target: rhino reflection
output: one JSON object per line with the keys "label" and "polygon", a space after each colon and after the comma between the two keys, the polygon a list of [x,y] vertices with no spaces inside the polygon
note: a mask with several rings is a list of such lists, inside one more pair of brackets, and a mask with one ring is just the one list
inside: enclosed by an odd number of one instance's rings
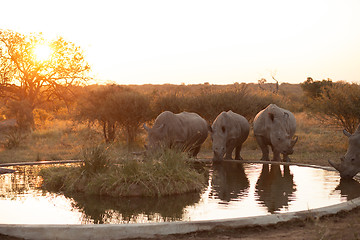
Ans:
{"label": "rhino reflection", "polygon": [[291,200],[289,197],[296,191],[296,187],[293,181],[293,176],[290,171],[288,166],[283,166],[284,169],[282,173],[279,165],[273,165],[263,164],[262,171],[256,184],[256,192],[259,198],[258,199],[259,202],[265,205],[270,213],[274,213],[278,211],[283,207],[288,205]]}
{"label": "rhino reflection", "polygon": [[239,163],[229,162],[224,162],[213,165],[212,188],[212,194],[216,196],[221,200],[229,202],[233,199],[239,199],[242,197],[246,197],[248,193],[249,185],[249,181],[244,172],[243,164]]}
{"label": "rhino reflection", "polygon": [[356,198],[360,197],[360,183],[357,181],[353,179],[341,179],[339,185],[334,189],[336,190],[340,190],[341,195],[346,197],[348,201]]}
{"label": "rhino reflection", "polygon": [[79,209],[84,213],[83,223],[93,223],[97,224],[112,223],[124,223],[145,222],[150,221],[154,222],[167,221],[174,221],[182,219],[183,210],[186,206],[196,204],[200,199],[200,193],[191,193],[189,194],[184,194],[175,196],[156,198],[116,198],[100,196],[87,196],[83,194],[66,194],[66,197],[74,199],[73,207]]}

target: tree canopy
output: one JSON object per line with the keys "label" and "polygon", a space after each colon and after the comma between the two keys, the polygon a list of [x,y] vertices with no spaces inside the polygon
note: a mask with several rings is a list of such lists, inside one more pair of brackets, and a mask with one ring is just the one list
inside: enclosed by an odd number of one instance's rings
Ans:
{"label": "tree canopy", "polygon": [[[54,40],[49,41],[45,39],[42,33],[32,33],[27,35],[9,30],[0,30],[0,96],[7,102],[26,102],[32,110],[44,103],[57,99],[67,101],[71,95],[71,86],[78,85],[88,80],[89,65],[85,60],[83,52],[80,47],[59,37]],[[44,54],[44,50],[48,49],[48,53]]]}

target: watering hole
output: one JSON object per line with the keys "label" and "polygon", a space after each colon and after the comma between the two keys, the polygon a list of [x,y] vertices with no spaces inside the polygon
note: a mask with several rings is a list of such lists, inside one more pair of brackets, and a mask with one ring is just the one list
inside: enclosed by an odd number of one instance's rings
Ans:
{"label": "watering hole", "polygon": [[305,210],[327,206],[351,200],[360,196],[360,184],[357,180],[341,181],[338,172],[317,168],[289,165],[225,162],[207,167],[208,183],[201,193],[193,193],[157,198],[117,198],[76,194],[51,193],[40,189],[42,179],[35,174],[42,166],[22,166],[12,167],[16,173],[0,175],[0,223],[5,224],[119,224],[182,221],[209,220],[256,216]]}

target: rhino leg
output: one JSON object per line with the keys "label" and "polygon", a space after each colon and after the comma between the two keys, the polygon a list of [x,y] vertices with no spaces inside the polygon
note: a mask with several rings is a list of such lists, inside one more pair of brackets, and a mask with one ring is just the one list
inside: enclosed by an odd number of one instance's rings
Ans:
{"label": "rhino leg", "polygon": [[262,152],[262,156],[261,160],[263,161],[267,161],[271,160],[269,158],[269,149],[262,136],[255,136],[258,144],[260,147]]}
{"label": "rhino leg", "polygon": [[242,144],[238,145],[235,149],[235,159],[238,160],[243,160],[243,159],[240,154],[242,146]]}
{"label": "rhino leg", "polygon": [[235,142],[233,140],[229,140],[226,145],[226,153],[224,158],[227,159],[232,159],[232,153],[235,147]]}
{"label": "rhino leg", "polygon": [[283,161],[286,162],[290,162],[291,161],[288,155],[287,154],[283,154]]}
{"label": "rhino leg", "polygon": [[273,161],[281,162],[280,152],[277,151],[273,149],[272,148],[273,152]]}
{"label": "rhino leg", "polygon": [[200,152],[200,150],[201,146],[198,146],[194,148],[192,154],[193,157],[196,158],[198,153]]}

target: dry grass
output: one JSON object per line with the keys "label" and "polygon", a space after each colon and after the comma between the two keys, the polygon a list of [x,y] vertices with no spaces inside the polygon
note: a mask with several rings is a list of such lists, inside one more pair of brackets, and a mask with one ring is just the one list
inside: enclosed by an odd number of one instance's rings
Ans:
{"label": "dry grass", "polygon": [[[12,149],[1,148],[0,153],[0,163],[13,162],[22,162],[44,160],[75,159],[81,158],[81,150],[85,146],[103,141],[100,129],[63,120],[53,120],[46,125],[32,132],[21,144],[18,148]],[[294,149],[295,153],[291,156],[292,162],[296,162],[323,165],[328,165],[327,159],[338,159],[345,154],[347,147],[347,139],[343,134],[341,129],[326,124],[304,113],[296,113],[297,127],[296,135],[298,135],[299,139]],[[251,130],[249,137],[243,146],[241,155],[247,160],[259,160],[261,157],[261,152],[258,146]],[[200,158],[212,158],[211,145],[211,140],[209,137],[205,142],[198,156]],[[112,154],[116,155],[126,153],[128,149],[123,142],[118,142],[114,144]],[[142,146],[146,138],[145,135],[140,137],[141,141],[136,146]],[[143,150],[141,147],[134,150]]]}

